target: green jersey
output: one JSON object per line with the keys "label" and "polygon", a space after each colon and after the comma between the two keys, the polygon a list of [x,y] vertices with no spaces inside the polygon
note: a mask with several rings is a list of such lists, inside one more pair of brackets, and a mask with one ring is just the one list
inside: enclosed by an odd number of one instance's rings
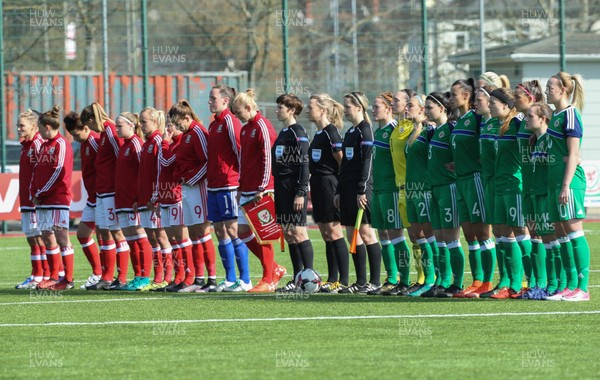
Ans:
{"label": "green jersey", "polygon": [[495,141],[499,128],[498,119],[489,117],[489,119],[481,122],[480,141],[481,162],[483,179],[487,184],[494,177],[495,171],[495,160],[496,154]]}
{"label": "green jersey", "polygon": [[[549,188],[561,189],[566,167],[564,157],[568,156],[569,152],[567,146],[567,138],[571,137],[580,139],[578,144],[581,144],[583,129],[580,114],[576,108],[570,106],[559,112],[555,112],[550,120],[547,132],[549,136],[548,149],[548,184]],[[586,178],[582,167],[578,164],[570,185],[570,189],[586,190]]]}
{"label": "green jersey", "polygon": [[546,195],[548,192],[548,141],[549,141],[547,132],[546,133],[538,137],[534,147],[531,153],[531,158],[533,181],[533,195]]}
{"label": "green jersey", "polygon": [[480,147],[478,142],[480,125],[479,123],[480,117],[470,110],[457,120],[456,125],[452,131],[451,145],[455,166],[455,172],[458,177],[462,177],[470,175],[476,172],[482,172],[481,162]]}
{"label": "green jersey", "polygon": [[412,143],[406,145],[406,192],[414,191],[427,190],[431,187],[429,185],[428,164],[428,157],[429,141],[432,137],[434,133],[434,127],[427,125],[425,125],[420,133]]}
{"label": "green jersey", "polygon": [[392,157],[390,149],[390,139],[394,129],[397,124],[397,120],[393,120],[392,122],[384,127],[379,127],[374,133],[373,172],[373,192],[397,192],[399,189],[396,183],[395,175]]}
{"label": "green jersey", "polygon": [[521,156],[521,164],[522,182],[523,194],[533,194],[534,185],[533,166],[531,160],[531,156],[532,148],[530,144],[530,140],[532,133],[526,129],[526,120],[523,119],[519,127],[517,136],[520,154]]}
{"label": "green jersey", "polygon": [[[510,121],[508,129],[502,136],[498,133],[495,143],[496,152],[495,169],[495,186],[496,194],[517,194],[522,192],[521,160],[517,138],[518,128],[523,117],[519,115]],[[499,129],[501,129],[501,123]]]}
{"label": "green jersey", "polygon": [[427,167],[429,176],[430,187],[439,186],[450,184],[456,182],[456,176],[454,172],[447,169],[446,164],[453,162],[452,151],[450,147],[451,139],[451,125],[446,123],[436,128],[429,143],[428,158],[428,163]]}

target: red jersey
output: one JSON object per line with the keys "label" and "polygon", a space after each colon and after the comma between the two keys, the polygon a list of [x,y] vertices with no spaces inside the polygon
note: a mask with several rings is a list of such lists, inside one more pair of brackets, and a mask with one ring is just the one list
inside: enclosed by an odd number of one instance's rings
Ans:
{"label": "red jersey", "polygon": [[119,150],[119,155],[116,164],[115,189],[115,208],[117,212],[133,212],[133,205],[138,199],[138,192],[136,186],[131,185],[136,182],[138,178],[138,172],[140,164],[142,147],[143,142],[139,136],[133,135],[130,139],[125,139]]}
{"label": "red jersey", "polygon": [[241,134],[240,184],[239,188],[242,193],[253,193],[258,191],[271,190],[274,188],[274,181],[271,172],[271,148],[275,141],[277,135],[270,122],[258,112],[255,117],[242,127]]}
{"label": "red jersey", "polygon": [[139,208],[143,210],[149,202],[156,203],[158,201],[159,178],[161,169],[160,160],[162,156],[162,137],[160,131],[156,130],[151,135],[147,137],[142,149],[139,173],[137,181],[138,201]]}
{"label": "red jersey", "polygon": [[107,120],[104,124],[105,131],[100,134],[100,144],[95,163],[96,167],[96,194],[102,196],[102,195],[107,196],[114,195],[115,191],[115,175],[116,161],[119,154],[119,149],[123,142],[123,138],[118,138],[115,125],[108,121]]}
{"label": "red jersey", "polygon": [[31,198],[36,197],[39,202],[38,208],[55,208],[68,210],[72,201],[71,186],[71,182],[73,163],[73,155],[71,146],[59,132],[55,137],[44,142],[41,146],[37,158],[37,162],[34,169],[31,183],[30,192]]}
{"label": "red jersey", "polygon": [[30,185],[35,165],[37,160],[37,156],[44,141],[38,131],[31,140],[23,140],[21,143],[22,147],[20,155],[19,168],[19,188],[20,210],[21,212],[26,211],[34,211],[35,207],[30,198]]}
{"label": "red jersey", "polygon": [[241,126],[241,122],[233,115],[229,109],[225,109],[220,115],[216,115],[209,127],[208,148],[208,168],[207,172],[208,190],[231,190],[236,189],[239,185],[240,138]]}
{"label": "red jersey", "polygon": [[86,141],[81,144],[80,151],[81,160],[82,176],[85,188],[88,194],[87,205],[93,207],[96,203],[96,185],[95,181],[96,175],[96,170],[95,163],[99,146],[100,138],[98,132],[91,131]]}
{"label": "red jersey", "polygon": [[207,173],[207,141],[208,133],[204,126],[194,120],[187,132],[182,135],[182,139],[177,150],[174,171],[173,175],[174,179],[178,181],[183,178],[186,184],[192,186],[205,178]]}
{"label": "red jersey", "polygon": [[171,205],[181,201],[181,184],[177,180],[173,178],[173,174],[175,166],[176,154],[177,150],[182,138],[183,134],[172,137],[171,145],[163,139],[162,144],[162,152],[161,167],[158,198],[160,203],[166,205]]}

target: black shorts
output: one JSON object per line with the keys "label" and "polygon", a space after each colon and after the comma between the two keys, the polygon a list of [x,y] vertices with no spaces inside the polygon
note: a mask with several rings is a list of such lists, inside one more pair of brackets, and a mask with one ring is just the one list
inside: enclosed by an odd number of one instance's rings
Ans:
{"label": "black shorts", "polygon": [[301,226],[306,226],[307,214],[307,203],[308,197],[304,196],[304,206],[301,212],[295,212],[293,206],[296,193],[297,176],[292,177],[285,177],[281,178],[275,177],[274,184],[274,191],[276,215],[276,219],[278,224]]}
{"label": "black shorts", "polygon": [[[340,223],[344,226],[355,226],[356,218],[358,212],[356,183],[349,182],[347,183],[343,183],[339,186],[340,192],[339,191],[340,199]],[[367,200],[367,205],[363,213],[363,216],[361,224],[371,224],[371,217],[370,212],[371,204],[372,188],[368,185],[366,194]]]}
{"label": "black shorts", "polygon": [[339,211],[334,205],[333,200],[336,192],[338,181],[337,177],[334,175],[312,175],[310,181],[313,219],[317,223],[329,223],[340,220]]}

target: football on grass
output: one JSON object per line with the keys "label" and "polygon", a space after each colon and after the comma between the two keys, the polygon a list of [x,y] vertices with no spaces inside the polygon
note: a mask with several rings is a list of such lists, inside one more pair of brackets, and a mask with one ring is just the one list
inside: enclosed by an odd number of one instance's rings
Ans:
{"label": "football on grass", "polygon": [[313,293],[318,292],[321,286],[321,277],[317,272],[312,269],[305,269],[296,275],[295,280],[296,289],[303,292],[308,293]]}

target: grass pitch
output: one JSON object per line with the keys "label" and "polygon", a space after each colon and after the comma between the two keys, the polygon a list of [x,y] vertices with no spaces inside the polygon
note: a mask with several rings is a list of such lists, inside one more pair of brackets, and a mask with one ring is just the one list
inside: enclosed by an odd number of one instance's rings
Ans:
{"label": "grass pitch", "polygon": [[[0,273],[0,377],[8,379],[57,378],[169,379],[176,378],[295,379],[302,377],[328,379],[401,379],[503,379],[510,378],[531,379],[600,378],[598,351],[600,344],[600,321],[599,260],[594,251],[600,244],[600,223],[586,223],[585,228],[592,252],[591,301],[579,303],[532,301],[456,300],[350,295],[307,295],[193,294],[67,291],[63,292],[21,291],[13,288],[30,270],[27,243],[23,237],[0,237],[0,251],[3,263]],[[317,231],[311,231],[317,271],[326,275],[324,246]],[[85,281],[91,271],[74,237],[76,251],[76,288]],[[287,253],[277,253],[278,262],[291,268]],[[261,274],[258,261],[251,255],[252,275]],[[219,261],[218,275],[224,274]]]}

